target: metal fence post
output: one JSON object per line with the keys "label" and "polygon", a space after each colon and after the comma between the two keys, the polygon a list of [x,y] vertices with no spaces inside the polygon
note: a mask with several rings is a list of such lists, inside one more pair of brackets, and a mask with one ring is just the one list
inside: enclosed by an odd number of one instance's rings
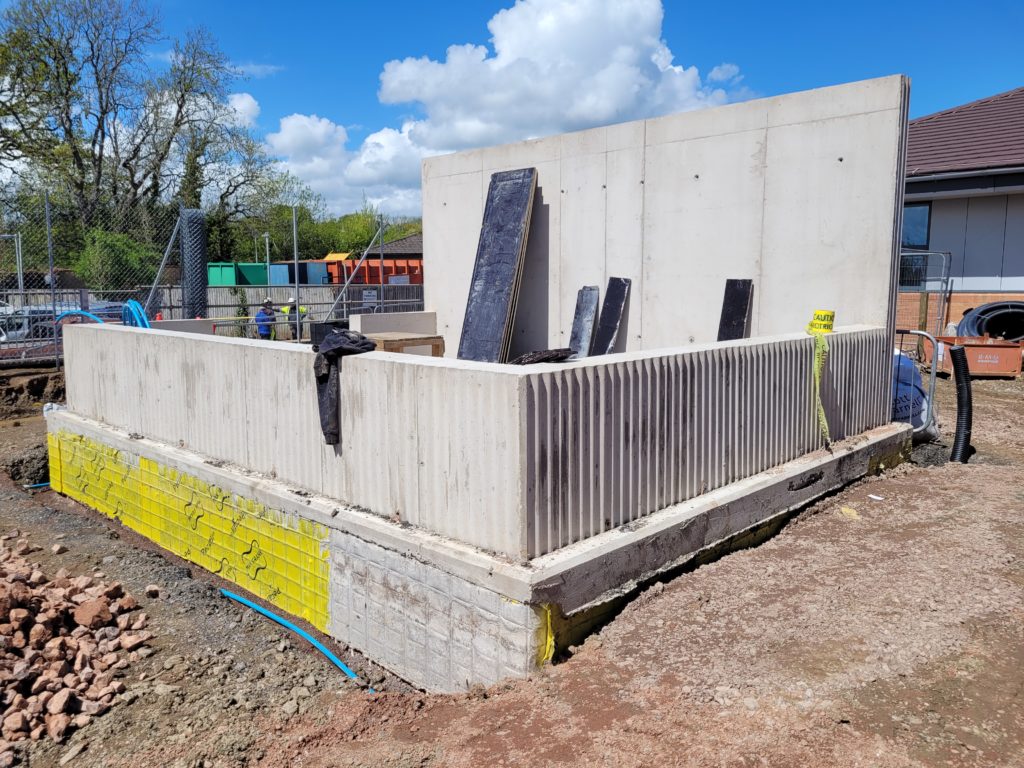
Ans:
{"label": "metal fence post", "polygon": [[300,313],[301,302],[300,289],[299,260],[299,252],[297,236],[297,207],[292,205],[293,252],[294,272],[295,304],[295,340],[301,343],[301,324]]}
{"label": "metal fence post", "polygon": [[52,232],[50,200],[48,190],[44,193],[45,207],[45,219],[48,257],[52,318],[52,336],[54,348],[54,360],[56,368],[60,369],[60,356],[57,341],[57,325],[56,286]]}
{"label": "metal fence post", "polygon": [[384,305],[384,290],[385,280],[384,273],[385,269],[384,262],[384,235],[386,226],[384,216],[380,215],[380,226],[381,236],[379,240],[380,262],[380,294],[377,305],[376,312],[381,313],[385,312]]}

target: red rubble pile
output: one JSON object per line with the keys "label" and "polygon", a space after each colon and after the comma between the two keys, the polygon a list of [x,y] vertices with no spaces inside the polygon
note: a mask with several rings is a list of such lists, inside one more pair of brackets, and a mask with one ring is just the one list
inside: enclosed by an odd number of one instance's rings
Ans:
{"label": "red rubble pile", "polygon": [[148,619],[118,582],[105,583],[99,580],[104,575],[71,577],[63,568],[51,580],[23,557],[34,550],[24,539],[13,542],[4,536],[0,541],[0,691],[2,698],[0,766],[10,759],[10,743],[27,739],[39,740],[45,735],[59,743],[74,729],[84,727],[92,717],[102,715],[126,687],[119,678],[137,652],[152,636],[145,628]]}

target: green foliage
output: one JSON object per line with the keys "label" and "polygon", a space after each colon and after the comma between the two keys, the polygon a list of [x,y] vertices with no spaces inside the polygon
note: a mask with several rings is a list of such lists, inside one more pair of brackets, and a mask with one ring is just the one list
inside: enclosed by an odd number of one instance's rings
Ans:
{"label": "green foliage", "polygon": [[182,176],[179,188],[179,199],[186,208],[200,208],[202,201],[202,192],[204,184],[204,175],[202,161],[207,141],[199,137],[193,135],[189,140],[184,159]]}
{"label": "green foliage", "polygon": [[230,291],[236,302],[236,308],[235,315],[240,321],[235,330],[235,335],[239,337],[246,337],[248,334],[245,322],[250,316],[250,308],[248,303],[245,288],[238,286],[232,286]]}
{"label": "green foliage", "polygon": [[85,247],[76,261],[74,271],[89,286],[97,290],[110,290],[123,289],[152,282],[161,257],[159,250],[124,235],[93,228],[87,232]]}

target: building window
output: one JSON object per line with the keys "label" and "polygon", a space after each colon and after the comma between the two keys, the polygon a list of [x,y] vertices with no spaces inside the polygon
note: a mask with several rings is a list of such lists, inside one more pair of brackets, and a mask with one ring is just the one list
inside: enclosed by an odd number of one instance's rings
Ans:
{"label": "building window", "polygon": [[930,203],[915,203],[905,205],[903,219],[902,246],[906,248],[921,249],[929,249]]}

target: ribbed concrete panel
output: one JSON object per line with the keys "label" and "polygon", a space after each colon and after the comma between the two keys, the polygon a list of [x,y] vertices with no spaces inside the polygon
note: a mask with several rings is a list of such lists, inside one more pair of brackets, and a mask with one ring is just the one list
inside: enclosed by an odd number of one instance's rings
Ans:
{"label": "ribbed concrete panel", "polygon": [[[813,339],[803,334],[591,358],[559,365],[503,366],[381,352],[344,358],[341,364],[341,443],[326,447],[320,431],[310,350],[285,344],[151,330],[143,331],[107,325],[70,327],[67,345],[69,408],[75,414],[280,480],[301,493],[314,493],[517,560],[541,555],[782,464],[821,447],[812,388]],[[831,334],[829,359],[822,376],[822,403],[835,441],[888,422],[890,350],[883,330],[858,328]]]}
{"label": "ribbed concrete panel", "polygon": [[[528,556],[538,556],[784,463],[825,445],[817,423],[813,384],[814,339],[800,337],[760,343],[754,341],[656,356],[613,356],[596,365],[545,369],[526,378],[525,407]],[[830,354],[822,376],[822,397],[833,442],[887,422],[888,383],[883,365],[889,352],[883,329],[834,334],[829,337]]]}

